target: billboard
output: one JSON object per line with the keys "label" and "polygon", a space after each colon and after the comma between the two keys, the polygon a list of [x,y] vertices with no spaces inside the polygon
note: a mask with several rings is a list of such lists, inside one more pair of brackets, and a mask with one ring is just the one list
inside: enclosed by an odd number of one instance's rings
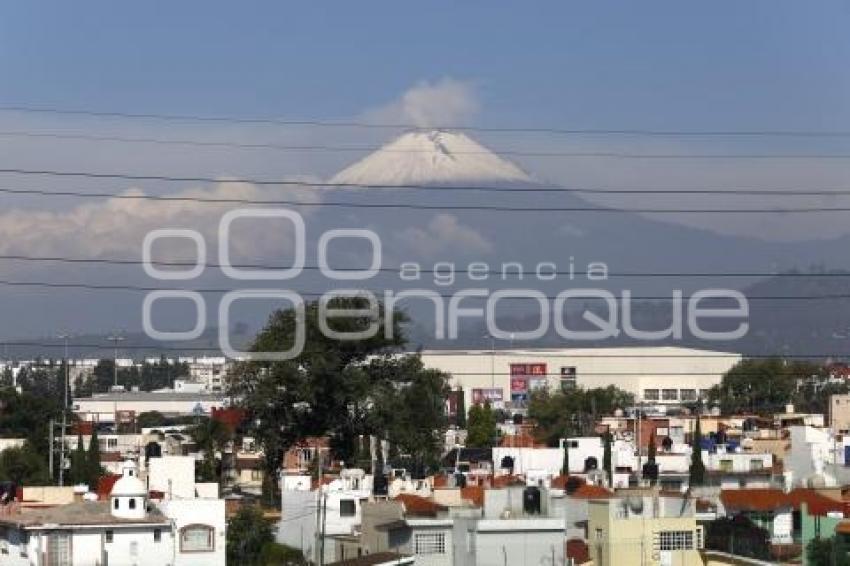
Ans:
{"label": "billboard", "polygon": [[474,404],[481,404],[488,402],[492,405],[503,402],[504,394],[502,388],[476,388],[471,390],[472,402]]}
{"label": "billboard", "polygon": [[546,363],[512,363],[510,367],[511,401],[514,406],[519,407],[525,406],[528,402],[529,398],[529,393],[535,389],[546,386],[547,367]]}

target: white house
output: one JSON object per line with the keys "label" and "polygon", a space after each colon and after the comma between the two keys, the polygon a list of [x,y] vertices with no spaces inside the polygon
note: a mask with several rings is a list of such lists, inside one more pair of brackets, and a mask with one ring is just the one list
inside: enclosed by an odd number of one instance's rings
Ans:
{"label": "white house", "polygon": [[98,566],[108,564],[112,566],[135,566],[146,564],[169,566],[224,566],[226,533],[224,501],[220,499],[165,501],[158,504],[150,500],[145,484],[138,476],[138,468],[134,462],[128,461],[123,464],[122,476],[114,485],[107,501],[85,500],[48,507],[22,508],[16,500],[0,507],[0,563],[11,566],[52,565]]}
{"label": "white house", "polygon": [[[314,490],[305,490],[305,485],[300,481],[288,482],[284,479],[282,483],[281,506],[281,518],[276,538],[278,542],[300,550],[308,557],[316,557],[322,547],[326,563],[332,561],[337,552],[331,538],[340,535],[351,535],[356,527],[360,525],[362,513],[362,506],[372,495],[372,476],[359,469],[347,469],[342,471],[341,476]],[[316,528],[318,511],[321,510],[321,522],[325,535],[324,541],[318,540]]]}

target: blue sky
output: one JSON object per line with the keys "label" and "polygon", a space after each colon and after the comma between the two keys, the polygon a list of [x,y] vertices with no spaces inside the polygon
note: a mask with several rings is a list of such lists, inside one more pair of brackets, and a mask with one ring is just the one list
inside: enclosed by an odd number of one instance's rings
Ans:
{"label": "blue sky", "polygon": [[[55,1],[0,4],[0,104],[119,112],[279,117],[296,119],[408,121],[413,114],[404,105],[412,97],[414,110],[435,113],[438,123],[462,122],[481,126],[695,130],[850,130],[850,3],[836,0],[809,2],[769,0],[690,3],[678,1],[495,2],[479,0],[419,3],[391,1],[298,2],[148,1]],[[266,178],[297,176],[325,179],[361,155],[317,154],[26,139],[0,135],[0,167]],[[141,236],[159,223],[193,221],[212,230],[217,218],[169,206],[170,217],[157,207],[4,194],[0,199],[0,253],[110,257],[139,255]],[[850,160],[661,161],[590,159],[516,158],[519,164],[538,178],[570,186],[637,188],[841,188],[850,180]],[[0,112],[0,130],[69,131],[100,135],[297,144],[374,145],[386,141],[394,132],[95,119]],[[810,140],[656,139],[479,134],[488,147],[531,151],[712,152],[824,151],[850,153],[850,139]],[[850,223],[837,216],[664,215],[661,219],[732,235],[771,240],[807,240],[850,235]],[[22,291],[0,306],[0,333],[37,334],[61,324],[109,329],[121,303],[94,306],[58,295],[50,308],[35,291]],[[115,280],[113,271],[102,276],[7,263],[0,264],[0,278]],[[168,192],[201,190],[217,196],[224,188],[91,181],[81,188],[94,190]],[[850,206],[850,197],[796,197],[783,205]],[[15,186],[31,185],[40,189],[80,188],[70,181],[15,178]],[[719,206],[716,197],[666,197],[664,205]],[[647,198],[618,194],[616,202],[596,200],[596,204],[633,207]],[[226,191],[266,198],[267,191],[230,185]],[[723,198],[745,207],[764,204],[760,198]],[[434,219],[422,214],[410,226],[424,231]],[[50,317],[28,317],[33,308],[51,312]]]}
{"label": "blue sky", "polygon": [[692,128],[849,128],[850,6],[845,2],[732,1],[703,3],[625,1],[505,3],[487,1],[410,3],[394,2],[204,2],[42,2],[6,3],[0,10],[0,101],[99,109],[330,118],[344,118],[392,98],[416,82],[449,76],[475,83],[482,101],[477,121],[484,124]]}

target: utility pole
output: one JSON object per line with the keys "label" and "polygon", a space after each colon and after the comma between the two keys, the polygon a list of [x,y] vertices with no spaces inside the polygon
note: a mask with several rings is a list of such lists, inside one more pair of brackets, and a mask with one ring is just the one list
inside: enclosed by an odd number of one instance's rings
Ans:
{"label": "utility pole", "polygon": [[51,481],[53,477],[53,467],[54,449],[55,451],[54,442],[54,419],[51,418],[49,422],[49,457],[48,455],[49,463],[49,470]]}
{"label": "utility pole", "polygon": [[118,383],[118,369],[117,365],[118,351],[118,344],[124,340],[123,336],[116,332],[108,337],[109,341],[113,342],[114,348],[114,388],[117,389]]}
{"label": "utility pole", "polygon": [[59,336],[64,342],[64,377],[63,381],[64,385],[64,400],[62,416],[61,433],[60,458],[59,467],[59,485],[61,488],[64,484],[65,446],[65,440],[67,421],[68,401],[69,379],[69,356],[68,343],[70,336],[68,333],[63,333]]}

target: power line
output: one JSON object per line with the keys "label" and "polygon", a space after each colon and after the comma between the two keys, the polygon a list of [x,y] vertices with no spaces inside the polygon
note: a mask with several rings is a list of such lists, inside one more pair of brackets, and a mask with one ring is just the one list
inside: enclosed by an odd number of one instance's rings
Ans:
{"label": "power line", "polygon": [[0,112],[85,116],[89,117],[135,119],[166,121],[223,123],[287,126],[300,126],[330,128],[354,128],[428,131],[433,130],[448,130],[474,132],[555,134],[562,135],[610,135],[668,137],[790,137],[813,138],[841,138],[850,137],[850,131],[840,130],[768,130],[764,129],[742,130],[673,130],[638,128],[573,128],[551,127],[493,127],[443,124],[424,127],[409,123],[381,123],[361,121],[336,121],[313,119],[287,119],[268,117],[249,117],[167,113],[106,111],[12,104],[0,105]]}
{"label": "power line", "polygon": [[850,207],[828,207],[738,208],[623,208],[597,207],[557,207],[553,206],[523,207],[492,205],[442,205],[395,203],[362,203],[327,201],[313,202],[290,200],[260,200],[236,198],[203,198],[184,196],[167,196],[92,192],[76,190],[53,190],[0,188],[0,193],[13,194],[22,194],[49,197],[63,197],[93,199],[140,200],[162,202],[187,202],[207,204],[235,204],[268,205],[302,207],[329,207],[359,209],[451,210],[458,211],[521,212],[550,213],[566,212],[581,213],[642,213],[665,214],[788,214],[839,213],[850,212]]}
{"label": "power line", "polygon": [[[363,153],[367,152],[399,154],[409,154],[428,153],[428,150],[415,148],[392,148],[385,146],[342,146],[321,144],[301,145],[253,142],[237,142],[218,140],[179,139],[169,138],[82,134],[58,132],[35,132],[19,131],[0,131],[0,137],[13,137],[35,139],[50,139],[64,141],[83,141],[216,148],[225,148],[245,150],[264,150],[299,153]],[[606,158],[617,159],[813,159],[850,159],[850,154],[801,153],[643,153],[608,151],[534,151],[502,149],[489,149],[480,151],[466,150],[451,151],[453,155],[486,155],[490,154],[508,157]]]}
{"label": "power line", "polygon": [[[245,290],[234,288],[179,288],[181,289],[136,285],[102,284],[71,282],[20,281],[0,280],[0,286],[21,287],[39,287],[48,288],[138,292],[169,291],[175,290],[214,294]],[[748,300],[768,300],[791,301],[826,300],[839,300],[850,299],[850,293],[835,293],[833,294],[799,295],[776,295],[764,296],[760,295],[744,296]],[[685,301],[686,297],[681,299],[671,296],[617,296],[613,295],[609,297],[616,301],[631,300],[654,301]],[[395,292],[390,289],[357,289],[353,295],[357,293],[372,293],[378,295],[388,292]],[[322,297],[324,292],[290,290],[304,297]],[[499,300],[537,300],[537,298],[522,296],[506,296]],[[456,294],[448,293],[436,293],[436,297],[451,298]],[[586,302],[606,300],[602,298],[582,297]],[[555,300],[558,296],[546,295],[540,297],[547,300]],[[469,299],[479,299],[487,297],[470,296]],[[719,300],[724,297],[712,297]],[[405,290],[399,288],[398,293]],[[334,291],[330,288],[327,292]]]}
{"label": "power line", "polygon": [[386,189],[436,191],[465,191],[526,193],[637,194],[635,195],[654,194],[689,194],[734,196],[738,195],[761,196],[833,196],[850,195],[850,188],[830,189],[755,189],[746,187],[729,189],[701,188],[692,189],[618,188],[597,188],[565,187],[554,185],[532,183],[528,186],[450,185],[406,184],[372,184],[348,182],[325,182],[285,179],[264,179],[248,177],[234,178],[221,178],[202,176],[178,176],[155,174],[139,174],[80,171],[64,171],[44,169],[0,168],[0,174],[66,178],[115,179],[131,181],[153,181],[175,183],[204,183],[213,184],[236,183],[263,186],[287,186],[299,188],[325,188]]}
{"label": "power line", "polygon": [[[717,277],[747,278],[768,277],[797,278],[850,277],[850,272],[676,272],[607,272],[606,277],[662,278]],[[0,260],[35,262],[49,262],[79,264],[100,264],[124,266],[134,266],[145,265],[144,261],[135,259],[115,258],[89,258],[65,256],[38,256],[19,254],[0,254]],[[473,272],[478,275],[537,276],[537,271],[520,270],[507,273],[501,270],[472,270],[468,268],[454,269],[454,274],[460,274]],[[197,262],[151,260],[148,264],[163,267],[194,267]],[[547,275],[581,277],[596,273],[580,270],[557,270],[544,272]],[[230,264],[229,267],[245,269],[284,269],[289,266],[266,264]],[[380,267],[375,270],[382,273],[399,273],[403,271],[403,266],[393,267]],[[346,272],[363,271],[362,267],[340,267],[333,270]],[[438,274],[440,270],[424,268],[416,271],[422,274]],[[320,271],[320,266],[310,265],[301,267],[307,271]],[[221,268],[222,264],[207,261],[204,266],[212,268]]]}

